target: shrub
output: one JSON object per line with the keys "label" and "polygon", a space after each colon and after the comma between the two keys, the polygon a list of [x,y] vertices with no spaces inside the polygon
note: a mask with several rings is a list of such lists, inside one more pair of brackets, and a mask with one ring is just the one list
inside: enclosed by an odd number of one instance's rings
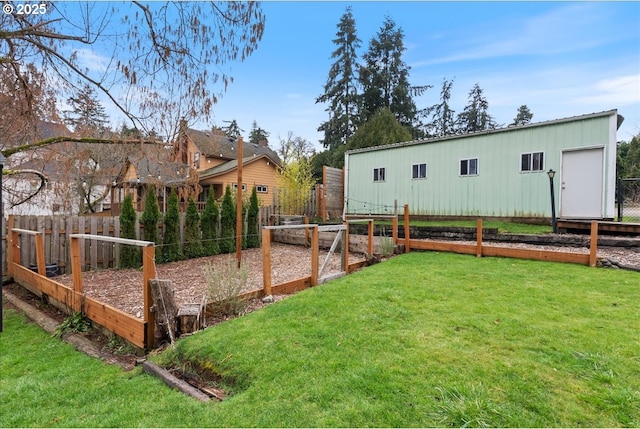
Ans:
{"label": "shrub", "polygon": [[218,232],[219,212],[218,205],[215,199],[213,187],[210,187],[209,193],[201,219],[201,223],[203,246],[205,255],[215,255],[220,253],[220,250],[218,240]]}
{"label": "shrub", "polygon": [[221,230],[220,251],[223,253],[230,253],[235,251],[235,234],[236,212],[230,186],[227,186],[225,192],[222,202],[221,219]]}
{"label": "shrub", "polygon": [[[136,234],[135,230],[136,224],[136,216],[131,195],[126,195],[123,202],[119,219],[120,221],[120,237],[128,239],[136,239]],[[141,264],[141,256],[137,246],[127,245],[121,245],[120,250],[119,266],[122,268],[138,268]]]}
{"label": "shrub", "polygon": [[202,256],[204,251],[200,235],[200,216],[193,198],[190,197],[187,205],[185,225],[185,233],[184,256],[187,258],[196,258]]}
{"label": "shrub", "polygon": [[260,246],[260,240],[258,228],[259,202],[257,194],[256,186],[254,185],[251,195],[249,205],[248,211],[247,226],[247,248],[255,248]]}
{"label": "shrub", "polygon": [[240,268],[237,268],[237,261],[229,255],[216,266],[211,263],[205,266],[203,273],[208,285],[209,298],[212,303],[209,307],[214,314],[226,316],[239,314],[244,307],[244,303],[239,297],[246,286],[248,278],[248,269],[243,262]]}
{"label": "shrub", "polygon": [[155,186],[151,185],[148,190],[145,202],[145,207],[141,219],[143,227],[143,240],[158,243],[158,222],[160,218],[160,213],[156,195]]}
{"label": "shrub", "polygon": [[176,261],[184,258],[183,257],[180,240],[180,226],[178,202],[178,196],[174,188],[173,189],[168,200],[167,211],[164,218],[164,231],[162,253],[162,260],[166,262]]}

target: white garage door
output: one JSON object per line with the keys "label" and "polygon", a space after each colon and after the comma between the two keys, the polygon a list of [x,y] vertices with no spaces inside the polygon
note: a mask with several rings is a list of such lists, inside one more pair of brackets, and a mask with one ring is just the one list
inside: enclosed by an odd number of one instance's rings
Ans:
{"label": "white garage door", "polygon": [[603,210],[604,172],[603,170],[604,148],[582,150],[566,151],[562,153],[560,217],[567,218],[603,218]]}

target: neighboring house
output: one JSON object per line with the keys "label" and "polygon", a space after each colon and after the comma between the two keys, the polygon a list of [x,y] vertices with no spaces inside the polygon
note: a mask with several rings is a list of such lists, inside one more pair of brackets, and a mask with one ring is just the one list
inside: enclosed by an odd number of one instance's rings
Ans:
{"label": "neighboring house", "polygon": [[132,194],[135,211],[144,211],[144,203],[150,185],[154,185],[158,201],[158,205],[161,212],[165,212],[168,199],[172,189],[176,190],[182,202],[188,201],[189,196],[196,196],[202,191],[197,182],[197,175],[193,176],[189,165],[173,161],[171,146],[161,143],[144,143],[131,145],[123,165],[118,175],[114,179],[111,197],[112,202],[111,211],[112,215],[120,215],[122,202],[127,194]]}
{"label": "neighboring house", "polygon": [[[48,180],[44,187],[39,190],[42,181],[36,174],[4,175],[3,180],[3,194],[4,214],[25,215],[34,215],[77,214],[81,205],[81,196],[75,185],[71,183],[70,178],[74,173],[74,168],[78,165],[69,165],[63,155],[69,151],[64,149],[65,143],[59,143],[16,153],[6,158],[5,170],[35,170],[45,175]],[[64,124],[55,123],[44,121],[37,121],[36,126],[21,134],[19,140],[14,142],[4,142],[5,148],[13,146],[33,144],[53,137],[68,136],[72,134]],[[29,200],[17,205],[13,205],[30,196]]]}
{"label": "neighboring house", "polygon": [[[183,124],[179,137],[174,146],[174,160],[192,166],[199,178],[199,183],[203,190],[199,197],[200,202],[206,201],[210,187],[213,186],[214,194],[216,199],[221,199],[227,185],[237,189],[237,150],[238,140],[234,140],[227,137],[220,131],[201,131],[190,129]],[[243,142],[242,182],[243,190],[249,194],[255,185],[261,205],[271,205],[276,186],[276,174],[281,164],[278,155],[263,142],[257,143]]]}
{"label": "neighboring house", "polygon": [[529,218],[551,218],[550,180],[547,172],[554,169],[555,207],[559,217],[570,219],[612,219],[615,215],[616,158],[616,133],[623,120],[616,110],[602,112],[526,125],[441,138],[414,141],[348,151],[345,155],[345,212],[349,214],[393,214],[395,200],[401,206],[408,203],[411,215]]}

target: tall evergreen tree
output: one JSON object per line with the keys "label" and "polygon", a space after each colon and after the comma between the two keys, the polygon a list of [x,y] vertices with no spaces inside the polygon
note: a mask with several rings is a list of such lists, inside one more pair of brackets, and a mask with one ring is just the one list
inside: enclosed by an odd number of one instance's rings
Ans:
{"label": "tall evergreen tree", "polygon": [[222,128],[226,136],[232,139],[237,139],[241,134],[244,130],[240,128],[236,120],[234,119],[230,121],[222,121],[230,124],[227,126]]}
{"label": "tall evergreen tree", "polygon": [[368,50],[363,56],[364,62],[359,71],[359,81],[363,88],[361,124],[365,122],[382,108],[387,108],[393,113],[401,124],[413,128],[417,113],[417,109],[413,99],[414,94],[419,95],[430,86],[412,87],[408,82],[410,66],[406,65],[402,58],[403,53],[406,49],[403,41],[404,35],[401,28],[397,28],[395,22],[387,16],[383,25],[375,37],[371,39]]}
{"label": "tall evergreen tree", "polygon": [[477,82],[469,93],[468,98],[469,103],[458,116],[456,121],[457,125],[457,133],[463,134],[497,128],[498,126],[493,117],[489,115],[488,110],[489,104],[487,100],[484,96],[483,91]]}
{"label": "tall evergreen tree", "polygon": [[249,202],[248,214],[247,219],[247,248],[255,248],[260,246],[260,240],[258,228],[259,204],[257,193],[257,189],[254,184]]}
{"label": "tall evergreen tree", "polygon": [[366,123],[359,127],[357,131],[347,145],[348,150],[394,143],[411,140],[412,135],[408,128],[400,123],[389,109],[384,108],[376,114]]}
{"label": "tall evergreen tree", "polygon": [[175,189],[172,189],[169,199],[168,198],[167,210],[164,217],[164,230],[162,254],[163,261],[170,262],[183,259],[183,254],[181,246],[180,236],[179,202],[177,193]]}
{"label": "tall evergreen tree", "polygon": [[232,195],[230,186],[227,186],[223,197],[221,211],[221,220],[220,249],[221,253],[230,253],[236,251],[235,240],[236,210]]}
{"label": "tall evergreen tree", "polygon": [[109,119],[107,114],[105,108],[98,99],[94,88],[86,83],[78,92],[77,94],[67,99],[67,103],[71,106],[72,109],[64,112],[65,116],[65,122],[69,125],[73,127],[75,133],[84,136],[98,137],[107,130]]}
{"label": "tall evergreen tree", "polygon": [[185,228],[185,241],[183,253],[186,258],[196,258],[204,255],[204,251],[200,235],[200,217],[195,203],[192,197],[189,197],[186,213]]}
{"label": "tall evergreen tree", "polygon": [[329,119],[321,124],[317,131],[324,132],[323,147],[332,149],[345,144],[350,137],[355,132],[358,112],[358,99],[356,71],[357,65],[357,55],[356,50],[360,47],[361,42],[356,33],[355,21],[351,12],[351,7],[347,7],[337,26],[336,38],[332,40],[337,47],[332,53],[331,58],[335,60],[330,69],[328,78],[324,88],[324,93],[316,99],[316,103],[330,103],[326,110],[329,114]]}
{"label": "tall evergreen tree", "polygon": [[215,255],[221,252],[220,251],[218,240],[218,232],[219,212],[218,205],[215,199],[213,186],[211,186],[209,190],[208,195],[202,215],[201,220],[202,237],[204,250],[204,255]]}
{"label": "tall evergreen tree", "polygon": [[268,138],[270,133],[263,129],[258,126],[257,121],[254,120],[252,123],[252,127],[249,136],[249,142],[258,144],[261,140],[265,140],[268,144]]}
{"label": "tall evergreen tree", "polygon": [[430,117],[431,120],[426,124],[426,135],[430,137],[440,137],[450,135],[455,133],[455,111],[451,108],[449,104],[451,96],[451,89],[453,84],[453,80],[448,80],[444,79],[442,85],[440,95],[440,103],[434,105],[429,108],[427,113]]}
{"label": "tall evergreen tree", "polygon": [[158,243],[158,222],[160,218],[160,213],[154,184],[149,186],[145,200],[145,207],[141,219],[143,226],[143,240]]}
{"label": "tall evergreen tree", "polygon": [[518,109],[517,115],[514,119],[513,123],[511,125],[515,126],[524,125],[530,123],[533,117],[533,113],[531,113],[527,105],[521,105]]}
{"label": "tall evergreen tree", "polygon": [[[135,231],[137,217],[133,205],[132,196],[129,194],[124,198],[119,218],[120,224],[120,237],[128,239],[136,239],[136,229]],[[141,258],[139,250],[137,246],[127,245],[122,245],[120,248],[120,253],[119,262],[120,268],[136,268],[140,266],[141,262]]]}

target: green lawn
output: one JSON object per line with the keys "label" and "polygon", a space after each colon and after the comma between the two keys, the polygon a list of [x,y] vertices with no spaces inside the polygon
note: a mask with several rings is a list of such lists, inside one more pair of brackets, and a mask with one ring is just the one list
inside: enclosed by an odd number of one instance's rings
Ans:
{"label": "green lawn", "polygon": [[589,427],[640,426],[640,317],[639,273],[562,264],[435,253],[412,252],[294,296],[236,320],[224,323],[181,340],[173,350],[153,357],[159,362],[206,368],[221,375],[229,396],[224,402],[203,404],[170,390],[138,370],[128,374],[80,354],[11,313],[6,315],[5,330],[0,336],[0,426],[370,426],[416,426]]}
{"label": "green lawn", "polygon": [[[547,234],[552,232],[552,229],[550,225],[527,224],[503,221],[485,220],[487,221],[483,221],[483,228],[497,228],[500,233],[527,234]],[[412,221],[409,223],[413,226],[441,226],[466,227],[475,228],[477,225],[477,221],[473,220],[445,220],[441,221]]]}

